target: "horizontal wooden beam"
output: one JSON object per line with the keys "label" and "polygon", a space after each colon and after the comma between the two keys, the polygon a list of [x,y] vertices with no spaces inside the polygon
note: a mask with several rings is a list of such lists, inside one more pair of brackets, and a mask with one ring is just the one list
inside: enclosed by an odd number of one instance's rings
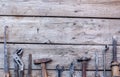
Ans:
{"label": "horizontal wooden beam", "polygon": [[116,18],[120,18],[120,13],[119,15],[120,11],[119,12],[120,5],[120,1],[118,0],[99,0],[101,1],[93,0],[68,0],[70,1],[62,0],[44,0],[46,1],[41,0],[33,1],[35,0],[30,0],[26,1],[20,0],[19,1],[15,0],[13,1],[7,0],[5,1],[1,1],[0,6],[1,4],[0,9],[1,9],[0,11],[0,15],[21,15],[28,16],[26,15],[31,16],[65,16],[82,17],[101,17]]}
{"label": "horizontal wooden beam", "polygon": [[64,0],[44,0],[46,1],[40,0],[34,0],[36,1],[32,0],[25,0],[27,1],[23,0],[11,0],[13,1],[9,0],[1,0],[1,2],[27,2],[25,3],[30,2],[34,2],[43,3],[41,2],[46,3],[61,3],[65,4],[66,3],[74,4],[77,3],[75,4],[82,3],[86,3],[84,4],[89,3],[97,3],[95,4],[100,3],[116,3],[120,1],[116,0],[108,0],[110,1],[106,0],[99,0],[101,1],[94,0],[88,1],[90,0],[79,0],[81,1],[77,0],[68,0],[70,1],[66,0],[68,1]]}
{"label": "horizontal wooden beam", "polygon": [[[76,69],[80,69],[81,68],[80,63],[77,63],[76,60],[77,59],[83,56],[86,56],[91,58],[90,62],[88,64],[88,68],[86,69],[91,70],[95,70],[95,52],[98,52],[99,61],[99,65],[98,66],[99,70],[102,70],[103,65],[102,58],[103,60],[102,51],[104,50],[104,46],[92,46],[88,45],[84,46],[66,45],[38,45],[22,44],[12,44],[8,45],[9,58],[10,64],[10,68],[14,68],[13,57],[12,59],[13,53],[18,48],[23,48],[24,52],[22,59],[25,65],[25,69],[27,69],[28,65],[28,55],[31,53],[33,56],[33,60],[37,59],[46,58],[51,58],[53,61],[52,62],[47,64],[47,69],[56,69],[56,65],[59,64],[64,66],[66,70],[67,69],[68,69],[71,62],[74,61],[75,61],[76,65],[75,64],[76,68]],[[110,47],[110,50],[106,53],[107,61],[106,59],[106,64],[107,70],[110,70],[110,65],[112,58],[112,47]],[[0,44],[0,51],[1,49],[0,56],[0,60],[1,58],[0,64],[0,68],[3,68],[4,64],[3,63],[4,57],[3,52],[4,54],[3,49],[3,44]],[[34,62],[32,65],[32,69],[41,69],[39,65],[34,65]],[[118,52],[118,61],[120,58],[120,53]],[[120,49],[119,45],[118,47],[118,50]]]}
{"label": "horizontal wooden beam", "polygon": [[[32,70],[32,77],[40,77],[41,76],[41,72],[40,71],[42,70]],[[57,75],[57,71],[55,70],[47,70],[48,74],[49,77],[56,77]],[[93,71],[87,71],[87,77],[91,77],[95,75],[95,72]],[[69,77],[69,71],[65,71],[63,72],[62,73],[62,77]],[[75,71],[75,76],[78,77],[83,77],[81,75],[81,71]],[[10,70],[10,73],[11,77],[14,77],[14,71],[12,70]],[[0,69],[0,75],[3,76],[4,76],[4,73],[2,69]],[[107,71],[106,73],[108,74],[106,75],[110,77],[111,75],[111,71]],[[97,72],[101,75],[99,76],[103,76],[103,72],[101,71]],[[24,73],[25,77],[26,77],[27,73],[27,70],[23,71],[26,73]]]}
{"label": "horizontal wooden beam", "polygon": [[[120,20],[116,20],[98,19],[90,19],[72,18],[55,18],[33,17],[0,17],[0,42],[3,42],[4,32],[4,26],[6,25],[8,26],[7,39],[8,42],[28,43],[55,43],[72,44],[111,44],[112,42],[112,36],[115,35],[119,38],[120,33],[120,29],[119,24],[120,26]],[[118,40],[118,44],[120,44],[120,40]]]}

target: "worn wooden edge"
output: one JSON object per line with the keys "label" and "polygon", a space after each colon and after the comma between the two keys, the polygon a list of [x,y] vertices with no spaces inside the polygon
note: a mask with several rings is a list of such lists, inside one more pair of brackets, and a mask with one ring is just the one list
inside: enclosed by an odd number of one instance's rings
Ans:
{"label": "worn wooden edge", "polygon": [[98,4],[102,3],[100,4],[105,3],[118,3],[120,1],[116,0],[108,0],[110,1],[106,0],[102,0],[98,1],[94,0],[88,1],[90,0],[80,0],[82,1],[76,0],[68,0],[70,1],[66,0],[68,1],[64,0],[45,0],[47,1],[39,0],[34,0],[36,1],[32,0],[25,0],[27,1],[23,0],[1,0],[1,2],[17,2],[15,3],[19,2],[23,2],[27,3],[36,2],[41,3],[39,2],[43,3],[41,2],[46,3],[62,3],[63,4],[68,3],[72,4],[85,3],[94,3],[95,4],[100,3]]}

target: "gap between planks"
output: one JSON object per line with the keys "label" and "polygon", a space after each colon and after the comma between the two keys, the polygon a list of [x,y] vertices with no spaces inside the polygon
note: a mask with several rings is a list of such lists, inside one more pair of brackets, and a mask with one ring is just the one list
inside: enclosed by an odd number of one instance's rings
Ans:
{"label": "gap between planks", "polygon": [[[107,45],[112,46],[112,44],[82,44],[70,43],[36,43],[24,42],[7,42],[7,44],[34,44],[38,45],[36,44],[43,45],[85,45],[98,46],[103,46]],[[0,42],[0,44],[4,44],[4,42]],[[117,44],[117,46],[120,46],[120,44]]]}
{"label": "gap between planks", "polygon": [[[92,69],[88,69],[85,71],[97,71],[93,69]],[[57,70],[55,69],[45,69],[51,71]],[[75,71],[82,71],[82,69],[75,69]],[[64,71],[69,71],[69,69],[64,69]],[[98,71],[103,71],[103,69],[98,69]],[[110,69],[106,69],[106,71],[112,71]],[[10,68],[9,70],[14,70],[14,68]],[[34,70],[42,70],[40,69],[31,69]],[[5,70],[2,68],[0,68],[0,70]],[[25,69],[23,70],[27,70],[29,69]]]}
{"label": "gap between planks", "polygon": [[46,18],[50,17],[48,18],[75,18],[88,19],[108,19],[112,20],[110,19],[115,20],[120,20],[120,18],[112,17],[88,17],[76,16],[45,16],[33,15],[0,15],[0,17],[7,17],[5,16],[10,17],[39,17],[44,18],[42,17]]}

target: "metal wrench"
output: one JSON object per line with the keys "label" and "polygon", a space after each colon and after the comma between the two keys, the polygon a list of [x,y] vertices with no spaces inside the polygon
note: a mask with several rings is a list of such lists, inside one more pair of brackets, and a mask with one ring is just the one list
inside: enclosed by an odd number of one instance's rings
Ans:
{"label": "metal wrench", "polygon": [[75,73],[74,67],[75,68],[74,62],[73,61],[70,65],[69,69],[70,73],[69,71],[70,77],[74,77]]}
{"label": "metal wrench", "polygon": [[106,72],[106,53],[109,49],[108,45],[105,45],[105,49],[103,51],[103,70],[104,68],[103,73],[103,77],[107,77]]}
{"label": "metal wrench", "polygon": [[98,65],[99,63],[98,54],[99,53],[95,52],[95,66],[96,70],[95,73],[95,77],[100,77],[100,74],[98,72]]}
{"label": "metal wrench", "polygon": [[61,77],[61,75],[64,70],[64,66],[57,65],[56,68],[58,74],[56,75],[59,77]]}

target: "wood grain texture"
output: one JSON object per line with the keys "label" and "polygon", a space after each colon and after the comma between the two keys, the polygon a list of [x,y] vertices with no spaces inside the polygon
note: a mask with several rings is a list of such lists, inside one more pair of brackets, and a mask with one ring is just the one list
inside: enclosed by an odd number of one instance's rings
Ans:
{"label": "wood grain texture", "polygon": [[[47,69],[55,69],[56,65],[59,64],[64,66],[66,70],[67,69],[68,69],[71,62],[74,61],[76,62],[76,69],[80,69],[81,67],[80,68],[81,63],[77,63],[76,60],[77,59],[83,56],[91,57],[91,59],[89,63],[88,64],[88,70],[94,70],[95,68],[95,53],[97,50],[99,57],[98,55],[99,59],[99,69],[103,70],[102,69],[102,52],[104,48],[104,46],[94,46],[88,45],[84,46],[74,45],[38,45],[22,44],[9,44],[8,46],[9,58],[10,64],[10,68],[13,68],[14,67],[13,60],[12,56],[14,51],[18,48],[23,48],[24,52],[22,59],[25,65],[26,70],[28,66],[28,56],[30,52],[33,56],[33,61],[34,59],[47,58],[51,58],[53,61],[51,63],[47,64]],[[107,63],[106,62],[107,69],[110,69],[111,62],[112,58],[112,54],[111,50],[112,52],[111,46],[109,52],[108,50],[106,57],[107,55],[107,59],[106,61]],[[0,68],[3,68],[3,46],[4,45],[0,44],[0,51],[1,49],[0,56],[1,61],[0,64]],[[34,64],[33,62],[32,69],[41,69],[40,66],[41,65],[34,65]],[[118,61],[120,58],[120,54],[118,51]],[[118,49],[119,51],[120,47],[118,47]]]}
{"label": "wood grain texture", "polygon": [[89,19],[71,18],[55,18],[33,17],[0,17],[0,42],[3,42],[3,34],[4,26],[7,25],[8,25],[8,37],[7,41],[10,42],[16,42],[33,43],[61,43],[84,44],[111,44],[112,40],[112,36],[115,35],[118,37],[118,42],[120,45],[120,36],[119,38],[120,33],[120,29],[119,24],[120,26],[120,20],[116,20],[98,19]]}
{"label": "wood grain texture", "polygon": [[0,15],[20,15],[37,16],[66,16],[83,17],[105,17],[120,18],[120,1],[118,0],[99,0],[101,1],[95,0],[66,0],[68,1],[64,0],[35,0],[37,1],[33,0],[11,0],[13,1],[9,0],[2,0],[0,4],[1,6],[0,5],[1,12],[0,10]]}
{"label": "wood grain texture", "polygon": [[108,0],[110,1],[106,0],[99,0],[101,1],[95,0],[34,0],[36,1],[32,0],[1,0],[1,2],[40,2],[38,3],[43,2],[49,3],[47,2],[51,3],[55,2],[53,3],[57,2],[55,3],[59,2],[64,3],[72,3],[70,4],[77,3],[75,4],[80,3],[87,3],[85,4],[90,3],[116,3],[120,1],[118,0]]}
{"label": "wood grain texture", "polygon": [[[42,77],[41,74],[40,70],[33,70],[32,73],[32,77]],[[48,77],[57,77],[57,74],[56,70],[48,70]],[[87,71],[87,77],[91,77],[95,75],[94,73],[96,72],[93,71]],[[62,73],[62,77],[69,77],[69,71],[65,71]],[[81,75],[81,71],[75,71],[75,76],[78,77],[83,77]],[[11,77],[14,77],[14,72],[15,71],[11,70],[10,69]],[[0,75],[3,76],[4,74],[3,70],[1,68],[0,70]],[[111,72],[109,71],[107,71],[107,76],[111,77],[109,76],[111,76]],[[27,73],[27,70],[23,71],[25,72],[25,76],[23,77],[26,77]],[[102,72],[100,71],[99,72],[99,73],[102,77]]]}

